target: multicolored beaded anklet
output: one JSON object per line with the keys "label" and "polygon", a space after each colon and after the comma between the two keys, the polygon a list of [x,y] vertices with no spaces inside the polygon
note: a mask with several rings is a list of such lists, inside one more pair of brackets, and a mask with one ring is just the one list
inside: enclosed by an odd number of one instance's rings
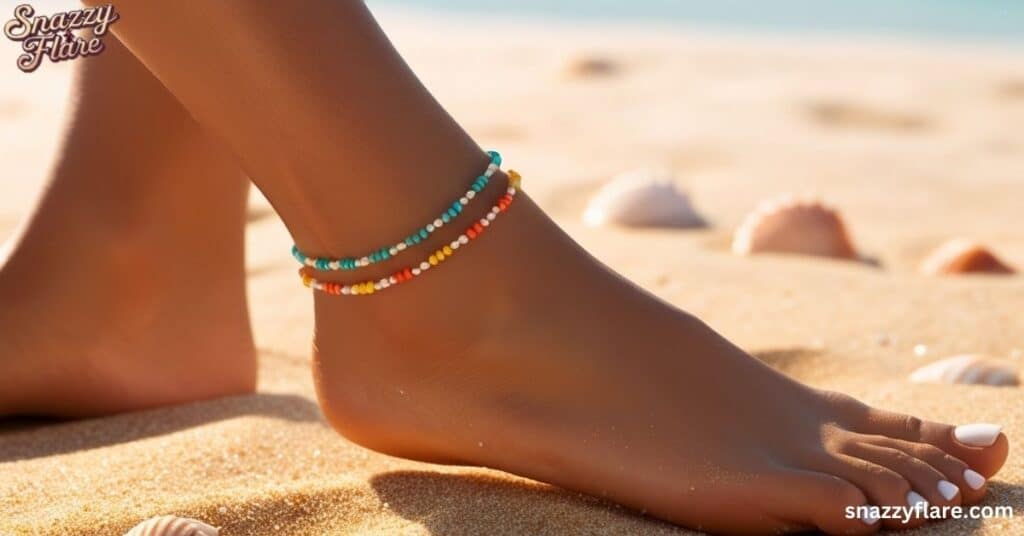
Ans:
{"label": "multicolored beaded anklet", "polygon": [[436,251],[417,266],[404,268],[385,278],[375,281],[367,281],[350,284],[320,281],[308,274],[306,266],[299,270],[304,286],[333,295],[357,296],[371,294],[411,280],[453,256],[457,250],[479,237],[496,218],[510,207],[520,186],[521,176],[511,169],[508,173],[509,183],[506,193],[497,202],[486,215],[475,222],[449,244]]}
{"label": "multicolored beaded anklet", "polygon": [[295,259],[302,264],[320,271],[353,270],[385,261],[410,247],[418,244],[429,237],[433,232],[455,219],[472,200],[479,193],[485,188],[495,171],[499,169],[502,161],[501,156],[495,151],[488,151],[491,160],[485,172],[476,178],[468,190],[436,219],[416,231],[397,244],[379,249],[362,257],[331,258],[321,257],[310,257],[301,252],[297,246],[293,245],[292,254]]}

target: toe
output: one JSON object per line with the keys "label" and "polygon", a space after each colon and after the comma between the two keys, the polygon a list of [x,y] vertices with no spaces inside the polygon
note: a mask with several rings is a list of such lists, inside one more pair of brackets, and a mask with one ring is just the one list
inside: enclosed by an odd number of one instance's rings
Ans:
{"label": "toe", "polygon": [[803,470],[791,470],[779,479],[778,489],[784,491],[773,496],[782,502],[777,506],[781,517],[808,528],[815,528],[829,534],[870,534],[876,532],[881,526],[876,517],[872,517],[870,507],[864,494],[857,486],[836,476],[819,472]]}
{"label": "toe", "polygon": [[[872,505],[890,509],[890,515],[894,510],[916,506],[919,500],[925,500],[916,493],[908,480],[898,472],[879,464],[860,458],[848,453],[857,451],[854,442],[850,442],[842,451],[832,454],[822,471],[835,475],[855,485],[861,490]],[[915,527],[922,524],[923,520],[914,516],[909,516],[905,514],[899,519],[891,517],[881,520],[882,526],[891,529],[899,529]]]}
{"label": "toe", "polygon": [[893,448],[865,442],[857,442],[849,447],[846,452],[859,458],[887,468],[899,474],[910,483],[913,492],[927,501],[929,505],[940,506],[959,506],[961,502],[961,494],[958,486],[946,479],[946,475],[926,462],[901,450]]}
{"label": "toe", "polygon": [[965,462],[975,471],[987,478],[995,474],[1002,466],[1006,459],[1009,448],[1008,440],[998,425],[980,423],[956,426],[922,420],[912,416],[872,409],[866,412],[864,424],[857,432],[881,435],[908,441],[928,443]]}
{"label": "toe", "polygon": [[[933,445],[925,443],[918,443],[881,436],[872,436],[864,439],[869,443],[898,450],[923,461],[944,475],[944,480],[955,486],[959,494],[959,503],[966,505],[972,505],[981,501],[985,496],[987,482],[982,475],[974,471],[963,461],[958,459]],[[940,492],[944,497],[949,496],[953,490],[949,485],[942,485]]]}

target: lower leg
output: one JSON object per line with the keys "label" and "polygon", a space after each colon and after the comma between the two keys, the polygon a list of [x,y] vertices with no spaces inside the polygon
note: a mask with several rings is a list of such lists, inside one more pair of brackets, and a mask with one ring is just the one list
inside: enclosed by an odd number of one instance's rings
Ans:
{"label": "lower leg", "polygon": [[[907,506],[912,489],[936,505],[977,502],[985,493],[978,479],[998,471],[1007,453],[1007,439],[989,427],[957,439],[953,427],[871,409],[847,398],[805,387],[758,362],[688,315],[635,288],[592,259],[555,226],[525,195],[507,215],[456,259],[412,284],[366,298],[316,297],[316,378],[325,415],[341,433],[374,449],[420,459],[492,466],[609,498],[679,523],[724,531],[782,531],[818,527],[830,532],[868,533],[879,525],[844,517],[844,507],[866,504]],[[285,220],[298,245],[309,254],[341,257],[391,243],[444,208],[486,164],[487,158],[421,86],[383,36],[361,2],[307,2],[300,11],[287,4],[233,1],[170,12],[147,2],[123,2],[117,32],[203,124],[226,140]],[[491,187],[466,209],[468,222],[502,192]],[[255,44],[260,52],[240,62],[234,54]],[[435,238],[442,243],[452,240],[447,225]],[[187,35],[164,28],[189,28]],[[757,506],[736,512],[735,504]]]}
{"label": "lower leg", "polygon": [[15,238],[7,259],[0,259],[0,382],[0,413],[42,413],[68,416],[107,413],[254,390],[255,360],[245,302],[243,244],[247,181],[237,166],[223,155],[168,92],[125,48],[112,38],[105,53],[84,63],[76,81],[77,106],[49,185],[37,209]]}

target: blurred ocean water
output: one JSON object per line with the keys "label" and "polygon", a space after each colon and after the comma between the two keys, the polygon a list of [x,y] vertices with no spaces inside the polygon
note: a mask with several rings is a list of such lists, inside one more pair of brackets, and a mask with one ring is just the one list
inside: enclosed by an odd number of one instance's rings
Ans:
{"label": "blurred ocean water", "polygon": [[404,6],[433,11],[451,11],[475,14],[495,14],[578,20],[646,20],[720,29],[805,32],[858,35],[904,36],[995,41],[1024,41],[1024,0],[370,0],[370,5]]}

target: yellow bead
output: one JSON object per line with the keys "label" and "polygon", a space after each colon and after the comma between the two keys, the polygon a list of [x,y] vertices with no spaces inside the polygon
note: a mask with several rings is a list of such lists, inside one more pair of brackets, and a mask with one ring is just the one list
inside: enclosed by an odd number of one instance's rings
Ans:
{"label": "yellow bead", "polygon": [[372,282],[368,282],[364,285],[366,285],[366,293],[368,294],[372,294],[376,291]]}
{"label": "yellow bead", "polygon": [[519,190],[521,181],[521,175],[514,170],[508,170],[508,177],[509,185]]}
{"label": "yellow bead", "polygon": [[453,254],[453,250],[449,247],[451,246],[445,245],[442,250],[445,256],[450,256]]}
{"label": "yellow bead", "polygon": [[307,274],[303,274],[302,279],[303,285],[308,288],[310,288],[312,284],[313,278]]}
{"label": "yellow bead", "polygon": [[428,259],[429,265],[430,263],[433,267],[434,266],[438,265],[439,261],[436,255],[431,255]]}

